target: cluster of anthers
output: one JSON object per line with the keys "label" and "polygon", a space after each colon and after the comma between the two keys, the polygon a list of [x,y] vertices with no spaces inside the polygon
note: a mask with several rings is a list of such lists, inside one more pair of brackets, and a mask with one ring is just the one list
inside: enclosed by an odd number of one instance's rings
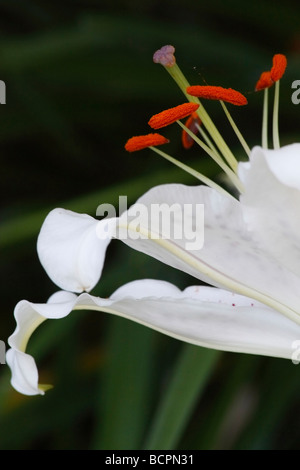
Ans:
{"label": "cluster of anthers", "polygon": [[[250,156],[250,149],[234,121],[224,102],[237,106],[243,106],[248,104],[247,98],[240,92],[231,88],[224,88],[219,86],[199,85],[191,86],[177,64],[174,53],[176,49],[171,45],[166,45],[154,53],[153,61],[164,66],[186,96],[188,102],[166,110],[152,116],[148,123],[152,129],[157,130],[172,124],[176,122],[182,129],[182,144],[185,149],[189,149],[194,143],[198,144],[222,169],[239,192],[243,192],[242,184],[237,176],[238,162],[221,135],[199,99],[217,100],[219,101],[234,131],[247,155]],[[276,54],[273,58],[273,64],[271,70],[262,73],[255,87],[256,91],[264,90],[264,98],[262,128],[262,148],[268,148],[268,89],[275,83],[273,118],[273,145],[275,150],[280,147],[278,129],[279,83],[286,69],[287,60],[284,54]],[[150,133],[146,135],[134,136],[128,140],[125,146],[126,151],[133,152],[148,148],[195,177],[207,185],[224,193],[223,188],[209,178],[157,148],[163,144],[169,143],[169,139],[158,133]],[[180,120],[187,118],[185,124]]]}

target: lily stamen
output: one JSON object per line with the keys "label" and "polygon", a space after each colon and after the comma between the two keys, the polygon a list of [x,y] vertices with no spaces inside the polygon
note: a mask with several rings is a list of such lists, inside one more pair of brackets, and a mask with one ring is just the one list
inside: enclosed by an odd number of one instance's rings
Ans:
{"label": "lily stamen", "polygon": [[268,147],[268,111],[269,91],[269,87],[264,88],[263,108],[262,127],[262,147],[265,149],[269,148]]}
{"label": "lily stamen", "polygon": [[233,119],[224,102],[225,101],[220,100],[220,103],[232,128],[239,140],[247,155],[248,157],[250,154],[250,149],[244,138]]}
{"label": "lily stamen", "polygon": [[273,110],[273,145],[275,150],[280,148],[278,125],[279,95],[279,82],[283,75],[285,71],[287,64],[287,60],[284,54],[275,54],[273,57],[273,65],[270,71],[266,71],[262,73],[256,85],[255,90],[257,91],[264,90],[263,118],[262,123],[262,148],[268,148],[268,139],[267,135],[268,121],[268,89],[275,83],[274,101]]}
{"label": "lily stamen", "polygon": [[234,121],[226,106],[224,102],[228,102],[237,106],[242,106],[248,104],[246,97],[236,90],[229,88],[225,88],[218,86],[199,86],[197,85],[188,87],[187,92],[193,96],[213,100],[217,100],[220,102],[228,120],[238,138],[246,153],[249,157],[250,149],[245,140]]}
{"label": "lily stamen", "polygon": [[[228,192],[212,180],[201,173],[197,171],[191,167],[181,162],[170,155],[162,151],[155,146],[163,144],[170,142],[165,137],[159,134],[149,134],[147,135],[135,136],[129,139],[125,145],[125,149],[130,152],[133,152],[149,148],[156,153],[164,158],[187,173],[191,175],[203,183],[211,187],[228,196],[232,196]],[[236,175],[232,172],[233,176],[237,179]],[[181,121],[177,121],[178,123]]]}
{"label": "lily stamen", "polygon": [[287,65],[287,61],[286,57],[282,54],[276,54],[273,58],[273,65],[270,73],[272,79],[275,83],[274,99],[273,112],[273,143],[274,149],[280,148],[279,133],[278,127],[279,95],[280,80],[284,73]]}
{"label": "lily stamen", "polygon": [[[195,134],[201,129],[201,121],[198,115],[194,112],[185,122],[185,126],[189,129]],[[182,144],[185,149],[187,149],[191,148],[194,143],[194,139],[190,137],[190,136],[184,129],[182,132]]]}
{"label": "lily stamen", "polygon": [[271,73],[270,71],[265,71],[264,73],[263,71],[259,79],[256,84],[255,89],[255,91],[258,91],[266,89],[270,87],[274,84],[274,81],[272,80]]}
{"label": "lily stamen", "polygon": [[246,97],[239,92],[233,89],[229,88],[225,88],[218,86],[201,86],[197,85],[195,86],[189,86],[186,91],[189,95],[201,98],[209,99],[214,100],[219,100],[225,101],[238,106],[242,106],[248,104]]}
{"label": "lily stamen", "polygon": [[180,121],[176,121],[189,136],[208,154],[220,167],[227,175],[233,184],[241,194],[243,192],[243,188],[240,181],[237,176],[235,172],[222,160],[218,154],[217,154],[200,139],[187,127]]}
{"label": "lily stamen", "polygon": [[166,153],[155,147],[149,147],[149,148],[162,157],[167,160],[171,163],[180,168],[187,173],[188,173],[193,176],[200,181],[210,187],[215,189],[219,192],[231,197],[232,197],[230,193],[227,192],[227,191],[212,180],[196,170],[189,166],[181,162],[170,155]]}
{"label": "lily stamen", "polygon": [[[236,175],[232,169],[226,164],[219,154],[214,152],[211,148],[200,139],[187,127],[181,123],[180,119],[186,117],[190,114],[194,113],[199,107],[199,105],[195,103],[186,103],[163,111],[159,113],[152,116],[148,123],[152,128],[157,129],[164,127],[177,122],[187,134],[215,161],[228,176],[236,188],[242,193],[242,188],[240,183]],[[171,156],[173,164],[175,160]],[[201,176],[201,182],[203,179]]]}
{"label": "lily stamen", "polygon": [[161,145],[164,144],[169,143],[169,140],[167,139],[163,136],[157,133],[154,133],[150,134],[138,136],[135,136],[129,139],[125,145],[125,149],[130,152],[134,152],[137,151],[153,146]]}
{"label": "lily stamen", "polygon": [[218,162],[223,161],[221,156],[211,140],[207,134],[202,127],[202,123],[199,117],[195,111],[186,121],[184,125],[192,132],[191,136],[183,127],[181,139],[183,147],[186,149],[190,149],[195,142],[194,136],[199,132],[205,142],[212,151],[218,158]]}
{"label": "lily stamen", "polygon": [[197,113],[195,112],[186,120],[185,125],[193,134],[191,137],[183,128],[181,137],[183,148],[187,149],[191,148],[195,141],[193,136],[199,132],[206,143],[216,155],[218,155],[219,159],[222,160],[222,158],[218,151],[209,137],[203,128],[202,123]]}
{"label": "lily stamen", "polygon": [[[201,125],[200,125],[196,122],[195,126],[197,130],[201,135],[203,139],[206,143],[211,149],[219,158],[219,159],[223,161],[222,158],[222,157],[217,149]],[[193,129],[191,129],[194,133]]]}
{"label": "lily stamen", "polygon": [[278,79],[275,84],[274,98],[273,111],[273,119],[272,123],[273,125],[273,145],[274,149],[279,149],[280,147],[279,132],[278,124],[279,108],[279,92],[280,82]]}
{"label": "lily stamen", "polygon": [[281,79],[285,72],[287,64],[287,60],[285,55],[281,54],[275,54],[273,57],[273,65],[270,72],[273,82],[276,82]]}
{"label": "lily stamen", "polygon": [[188,102],[190,103],[185,103],[172,108],[170,108],[152,116],[148,123],[151,128],[155,129],[159,129],[167,126],[194,113],[199,107],[199,104]]}

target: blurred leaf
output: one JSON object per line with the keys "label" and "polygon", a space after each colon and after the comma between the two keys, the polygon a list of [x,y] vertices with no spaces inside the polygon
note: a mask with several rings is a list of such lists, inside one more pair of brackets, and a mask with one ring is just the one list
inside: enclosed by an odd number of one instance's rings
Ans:
{"label": "blurred leaf", "polygon": [[[260,358],[251,355],[237,354],[233,354],[231,358],[230,368],[223,373],[223,378],[222,385],[218,390],[205,413],[196,429],[197,431],[193,437],[195,443],[195,447],[203,450],[224,449],[224,442],[223,437],[231,436],[230,446],[234,440],[234,433],[232,428],[229,428],[230,424],[227,425],[226,420],[235,407],[238,400],[239,393],[244,390],[247,386],[253,382],[255,374],[260,364]],[[242,410],[239,417],[236,420],[235,428],[239,434],[244,428]],[[222,377],[218,377],[219,383]]]}
{"label": "blurred leaf", "polygon": [[[236,447],[238,449],[261,450],[272,449],[281,425],[285,413],[291,408],[291,404],[299,401],[299,373],[298,368],[289,361],[279,360],[269,360],[266,365],[260,393],[260,399],[255,413],[252,418],[251,422],[238,441]],[[290,432],[286,429],[285,434],[287,439],[291,439]],[[282,449],[283,444],[279,444],[278,450]],[[298,441],[297,447],[300,445]]]}
{"label": "blurred leaf", "polygon": [[174,368],[173,375],[167,388],[156,411],[149,434],[146,439],[144,448],[152,450],[170,450],[175,449],[183,433],[197,402],[200,398],[203,391],[214,369],[217,360],[221,354],[217,351],[202,348],[188,344],[184,345],[179,358]]}
{"label": "blurred leaf", "polygon": [[148,421],[151,401],[151,391],[152,387],[154,334],[152,330],[121,319],[114,319],[111,323],[111,329],[108,339],[106,351],[107,359],[102,379],[99,406],[98,424],[94,440],[94,447],[100,449],[138,449]]}

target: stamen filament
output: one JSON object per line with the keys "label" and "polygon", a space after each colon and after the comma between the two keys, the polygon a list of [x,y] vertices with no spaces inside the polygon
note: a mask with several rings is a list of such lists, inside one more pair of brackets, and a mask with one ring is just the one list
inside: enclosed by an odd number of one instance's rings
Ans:
{"label": "stamen filament", "polygon": [[208,114],[199,99],[188,94],[186,90],[190,85],[181,71],[177,63],[171,67],[164,67],[178,85],[182,91],[189,101],[194,103],[201,104],[197,111],[196,111],[200,119],[219,149],[227,162],[232,169],[236,172],[237,171],[238,163],[233,154],[229,148]]}
{"label": "stamen filament", "polygon": [[176,120],[177,124],[195,141],[215,162],[225,171],[229,168],[226,163],[222,160],[221,156],[217,153],[216,153],[198,137],[195,133],[179,120]]}
{"label": "stamen filament", "polygon": [[196,123],[195,126],[207,144],[216,155],[222,160],[222,158],[220,154],[210,138],[209,137],[203,128],[203,127]]}
{"label": "stamen filament", "polygon": [[279,99],[280,79],[279,80],[275,82],[274,100],[273,113],[273,143],[274,149],[279,149],[280,147],[279,135],[278,122],[279,101]]}
{"label": "stamen filament", "polygon": [[243,193],[243,188],[240,181],[237,176],[235,172],[220,158],[220,156],[213,151],[200,139],[188,128],[180,121],[176,121],[194,140],[220,167],[225,172],[239,192]]}
{"label": "stamen filament", "polygon": [[232,127],[235,133],[239,140],[245,151],[248,156],[250,155],[250,149],[245,140],[234,121],[224,102],[221,100],[220,99],[220,103]]}
{"label": "stamen filament", "polygon": [[264,91],[263,111],[262,128],[262,147],[265,149],[269,148],[268,147],[268,88],[265,88]]}
{"label": "stamen filament", "polygon": [[228,164],[232,169],[233,171],[237,172],[238,163],[236,159],[212,121],[202,104],[201,105],[196,112],[202,121],[207,130],[217,146],[224,157]]}
{"label": "stamen filament", "polygon": [[215,189],[225,195],[228,196],[232,197],[233,196],[229,193],[227,191],[212,180],[201,173],[192,168],[176,159],[168,154],[155,147],[149,147],[149,148],[167,160],[183,170],[184,171],[190,174],[196,178],[203,183],[210,187]]}

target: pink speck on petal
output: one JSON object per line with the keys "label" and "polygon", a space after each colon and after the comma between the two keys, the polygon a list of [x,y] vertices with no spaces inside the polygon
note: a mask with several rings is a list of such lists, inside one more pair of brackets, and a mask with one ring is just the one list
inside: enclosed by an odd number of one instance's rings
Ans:
{"label": "pink speck on petal", "polygon": [[164,46],[155,52],[153,56],[153,61],[167,67],[171,67],[175,65],[176,61],[174,54],[175,50],[175,48],[171,45],[168,45]]}

